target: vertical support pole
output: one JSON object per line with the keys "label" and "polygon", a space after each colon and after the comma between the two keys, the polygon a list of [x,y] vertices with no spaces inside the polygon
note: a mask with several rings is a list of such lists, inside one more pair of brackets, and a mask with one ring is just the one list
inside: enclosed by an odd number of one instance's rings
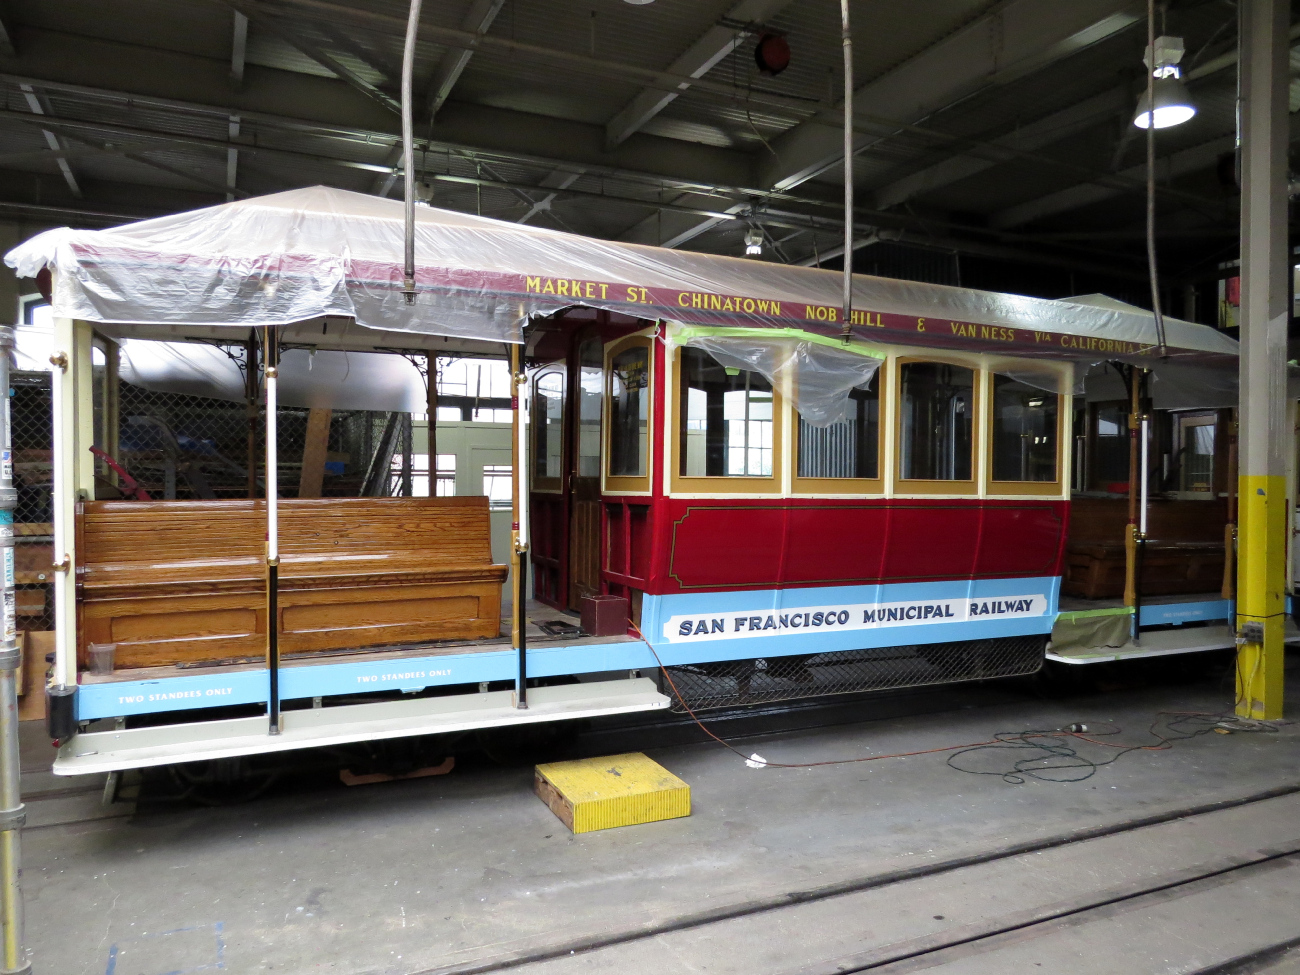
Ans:
{"label": "vertical support pole", "polygon": [[[112,457],[118,458],[120,443],[120,392],[119,381],[120,359],[120,345],[112,340],[104,339],[105,361],[103,381],[103,450]],[[119,484],[118,474],[110,466],[106,473],[114,485]]]}
{"label": "vertical support pole", "polygon": [[1136,532],[1136,553],[1134,577],[1134,594],[1132,624],[1132,639],[1135,644],[1139,644],[1141,639],[1142,579],[1148,535],[1149,487],[1150,471],[1149,454],[1150,421],[1148,413],[1144,409],[1139,422],[1140,451],[1139,478],[1139,517]]}
{"label": "vertical support pole", "polygon": [[278,619],[278,441],[277,437],[278,335],[273,327],[267,326],[265,332],[264,370],[266,398],[266,514],[267,525],[266,544],[267,580],[267,659],[269,686],[268,705],[269,735],[278,735],[281,730],[280,723]]}
{"label": "vertical support pole", "polygon": [[308,416],[297,498],[321,498],[323,489],[323,481],[327,459],[332,413],[331,408],[310,408]]}
{"label": "vertical support pole", "polygon": [[1127,375],[1130,397],[1130,408],[1128,422],[1130,438],[1129,449],[1129,464],[1128,517],[1125,536],[1126,569],[1124,599],[1125,604],[1135,608],[1135,618],[1132,625],[1133,636],[1137,634],[1136,610],[1137,590],[1137,565],[1138,459],[1138,420],[1140,408],[1140,398],[1137,368],[1132,366],[1127,366]]}
{"label": "vertical support pole", "polygon": [[527,381],[522,366],[522,346],[513,343],[510,347],[510,360],[512,380],[512,458],[513,464],[512,499],[512,646],[516,649],[518,660],[518,673],[516,683],[516,706],[520,709],[527,709],[527,574],[528,570],[527,485],[526,424],[522,406]]}
{"label": "vertical support pole", "polygon": [[258,495],[256,486],[258,406],[259,382],[258,345],[256,333],[251,331],[245,346],[245,392],[247,411],[247,497],[252,500]]}
{"label": "vertical support pole", "polygon": [[3,629],[0,638],[0,921],[4,922],[0,942],[0,971],[5,975],[18,975],[31,972],[24,941],[24,923],[21,887],[21,828],[25,821],[25,810],[21,798],[21,776],[16,677],[22,654],[17,638],[15,611],[13,531],[12,524],[16,498],[13,476],[9,398],[9,356],[14,343],[13,328],[0,326],[0,392],[4,397],[4,407],[0,414],[0,524],[3,528],[3,576],[0,583],[3,595]]}
{"label": "vertical support pole", "polygon": [[1236,595],[1235,575],[1237,524],[1238,432],[1237,410],[1233,409],[1227,425],[1228,440],[1226,486],[1227,492],[1227,514],[1224,533],[1225,556],[1223,580],[1221,594],[1223,599],[1234,600]]}
{"label": "vertical support pole", "polygon": [[1242,186],[1241,223],[1241,292],[1239,533],[1237,714],[1249,718],[1278,719],[1283,715],[1283,643],[1287,509],[1284,450],[1294,443],[1286,428],[1285,377],[1290,298],[1287,177],[1289,49],[1289,4],[1284,0],[1239,0],[1239,106]]}
{"label": "vertical support pole", "polygon": [[52,355],[52,479],[51,502],[53,529],[53,584],[55,608],[55,664],[53,674],[54,694],[69,694],[76,688],[76,664],[75,645],[76,613],[71,577],[73,558],[71,551],[76,498],[73,486],[76,461],[75,385],[70,374],[73,361],[75,322],[69,319],[55,319],[55,351]]}
{"label": "vertical support pole", "polygon": [[404,411],[401,415],[401,429],[402,445],[400,483],[399,495],[403,497],[413,497],[413,431],[412,414]]}
{"label": "vertical support pole", "polygon": [[437,354],[429,353],[426,361],[427,397],[427,445],[428,467],[430,481],[429,496],[437,496],[437,447],[438,373]]}

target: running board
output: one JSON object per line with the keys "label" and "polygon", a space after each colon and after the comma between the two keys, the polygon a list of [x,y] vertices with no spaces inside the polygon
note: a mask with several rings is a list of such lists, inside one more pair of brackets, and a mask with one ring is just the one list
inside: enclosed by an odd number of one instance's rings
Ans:
{"label": "running board", "polygon": [[632,679],[529,688],[527,709],[516,709],[513,690],[286,711],[282,713],[283,731],[270,736],[266,716],[76,734],[60,748],[52,769],[57,775],[76,775],[288,751],[391,738],[458,732],[484,728],[586,718],[668,708],[670,702],[647,677]]}
{"label": "running board", "polygon": [[[1046,660],[1071,665],[1095,664],[1142,658],[1231,649],[1236,647],[1236,635],[1229,626],[1203,626],[1141,632],[1139,644],[1128,643],[1120,647],[1103,647],[1059,653],[1047,651]],[[1288,646],[1300,642],[1300,634],[1288,617],[1284,640]]]}

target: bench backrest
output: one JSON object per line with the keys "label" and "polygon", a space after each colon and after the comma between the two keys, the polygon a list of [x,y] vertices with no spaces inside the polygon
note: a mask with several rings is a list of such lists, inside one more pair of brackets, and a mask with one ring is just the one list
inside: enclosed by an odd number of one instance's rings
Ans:
{"label": "bench backrest", "polygon": [[[1205,500],[1171,500],[1162,498],[1149,501],[1148,520],[1148,536],[1155,542],[1189,542],[1222,543],[1227,511],[1225,499]],[[1077,498],[1071,501],[1069,545],[1123,544],[1128,515],[1128,500],[1124,498]]]}
{"label": "bench backrest", "polygon": [[[482,566],[492,564],[488,499],[484,497],[444,497],[436,498],[347,498],[289,499],[279,502],[281,572],[282,576],[372,572],[423,567]],[[83,503],[78,513],[78,579],[85,586],[197,580],[230,581],[260,578],[264,571],[266,520],[264,500],[231,499],[180,501],[100,501]]]}

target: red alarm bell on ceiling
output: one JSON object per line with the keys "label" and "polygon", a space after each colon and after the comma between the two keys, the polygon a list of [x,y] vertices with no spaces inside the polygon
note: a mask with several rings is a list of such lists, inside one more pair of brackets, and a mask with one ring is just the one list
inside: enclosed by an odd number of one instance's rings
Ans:
{"label": "red alarm bell on ceiling", "polygon": [[791,57],[790,47],[784,37],[773,33],[764,33],[759,38],[755,47],[754,55],[756,63],[761,73],[769,75],[777,75],[788,67]]}

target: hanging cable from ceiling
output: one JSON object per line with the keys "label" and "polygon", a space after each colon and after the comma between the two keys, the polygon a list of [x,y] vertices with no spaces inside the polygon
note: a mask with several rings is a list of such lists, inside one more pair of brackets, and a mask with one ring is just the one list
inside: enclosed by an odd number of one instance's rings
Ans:
{"label": "hanging cable from ceiling", "polygon": [[844,121],[843,125],[844,147],[844,253],[843,286],[843,315],[842,338],[847,343],[851,337],[852,315],[853,216],[854,187],[853,182],[853,75],[852,42],[850,26],[849,0],[840,0],[842,20],[842,41],[844,61]]}
{"label": "hanging cable from ceiling", "polygon": [[1154,122],[1156,68],[1155,59],[1155,0],[1147,0],[1148,27],[1147,66],[1147,87],[1146,104],[1151,117],[1146,128],[1146,246],[1152,305],[1157,341],[1161,358],[1166,355],[1165,329],[1160,297],[1155,235],[1156,209],[1155,178],[1155,138],[1156,126]]}
{"label": "hanging cable from ceiling", "polygon": [[401,111],[403,151],[405,221],[404,232],[404,268],[403,293],[409,305],[415,302],[415,186],[412,102],[412,82],[415,47],[422,0],[411,0],[404,46],[401,81]]}

